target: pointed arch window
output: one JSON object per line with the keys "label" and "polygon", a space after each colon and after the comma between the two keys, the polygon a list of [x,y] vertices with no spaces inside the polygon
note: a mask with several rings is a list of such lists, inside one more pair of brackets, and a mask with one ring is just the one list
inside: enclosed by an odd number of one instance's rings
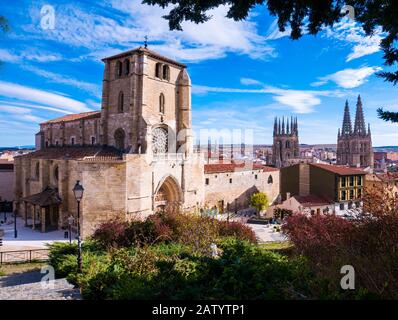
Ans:
{"label": "pointed arch window", "polygon": [[155,75],[157,78],[161,78],[162,76],[162,64],[160,63],[156,63],[155,70]]}
{"label": "pointed arch window", "polygon": [[165,98],[163,93],[161,93],[159,97],[159,112],[163,114],[165,113]]}
{"label": "pointed arch window", "polygon": [[170,79],[170,69],[168,65],[163,65],[163,79],[168,80]]}
{"label": "pointed arch window", "polygon": [[130,73],[130,63],[129,59],[125,59],[124,62],[124,74],[127,75]]}
{"label": "pointed arch window", "polygon": [[122,91],[119,92],[118,101],[118,111],[119,113],[123,113],[124,109],[124,95]]}
{"label": "pointed arch window", "polygon": [[119,78],[122,74],[122,65],[121,61],[117,61],[116,66],[116,74]]}
{"label": "pointed arch window", "polygon": [[268,184],[272,184],[273,183],[273,179],[271,174],[270,176],[269,174],[268,181],[267,180]]}

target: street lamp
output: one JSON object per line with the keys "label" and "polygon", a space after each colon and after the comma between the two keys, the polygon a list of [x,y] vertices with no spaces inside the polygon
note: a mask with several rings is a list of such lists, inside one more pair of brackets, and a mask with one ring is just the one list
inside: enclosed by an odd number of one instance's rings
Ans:
{"label": "street lamp", "polygon": [[83,196],[84,189],[79,180],[77,180],[75,185],[73,189],[73,192],[78,205],[77,227],[78,237],[78,256],[77,260],[78,264],[78,272],[82,274],[82,268],[81,245],[80,226],[80,202]]}
{"label": "street lamp", "polygon": [[69,233],[69,240],[70,244],[72,240],[72,234],[71,236],[72,230],[72,225],[74,221],[75,220],[73,216],[71,215],[72,216],[68,217]]}
{"label": "street lamp", "polygon": [[14,238],[17,238],[17,221],[16,223],[17,217],[17,210],[14,210]]}

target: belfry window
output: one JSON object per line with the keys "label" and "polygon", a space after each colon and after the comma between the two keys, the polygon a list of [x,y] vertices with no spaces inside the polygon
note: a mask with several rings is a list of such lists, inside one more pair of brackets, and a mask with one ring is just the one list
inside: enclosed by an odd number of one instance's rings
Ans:
{"label": "belfry window", "polygon": [[165,113],[165,98],[163,93],[161,93],[159,97],[159,112],[163,114]]}
{"label": "belfry window", "polygon": [[155,75],[157,78],[161,78],[162,76],[162,67],[161,63],[157,63],[155,69]]}
{"label": "belfry window", "polygon": [[35,178],[38,180],[40,177],[40,163],[38,162],[36,163],[35,172]]}
{"label": "belfry window", "polygon": [[127,75],[130,73],[130,61],[127,59],[125,59],[124,62],[124,74]]}
{"label": "belfry window", "polygon": [[119,61],[117,61],[116,66],[116,73],[119,78],[122,74],[122,63]]}
{"label": "belfry window", "polygon": [[163,65],[163,79],[168,80],[170,79],[170,69],[168,65]]}
{"label": "belfry window", "polygon": [[121,113],[124,111],[124,95],[122,91],[119,92],[118,101],[118,112]]}

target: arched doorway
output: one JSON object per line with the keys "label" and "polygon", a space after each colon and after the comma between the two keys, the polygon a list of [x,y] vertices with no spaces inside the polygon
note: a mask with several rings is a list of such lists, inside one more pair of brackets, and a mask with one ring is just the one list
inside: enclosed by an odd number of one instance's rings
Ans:
{"label": "arched doorway", "polygon": [[114,134],[115,144],[116,148],[120,150],[124,150],[125,148],[125,133],[123,129],[120,128],[116,130]]}
{"label": "arched doorway", "polygon": [[182,199],[182,192],[180,186],[178,182],[175,178],[171,176],[167,176],[161,180],[155,193],[154,202],[154,207],[155,211],[163,210],[167,208],[177,208],[181,205]]}

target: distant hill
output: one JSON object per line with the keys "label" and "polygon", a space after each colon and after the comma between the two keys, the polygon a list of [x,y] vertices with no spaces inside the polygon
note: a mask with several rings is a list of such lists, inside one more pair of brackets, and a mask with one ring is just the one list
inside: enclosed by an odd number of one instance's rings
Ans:
{"label": "distant hill", "polygon": [[6,147],[0,147],[0,152],[8,150],[13,151],[15,151],[23,149],[35,149],[35,146],[31,145],[25,145],[27,146],[22,146]]}
{"label": "distant hill", "polygon": [[374,151],[379,152],[398,152],[398,146],[383,146],[379,147],[373,147]]}

